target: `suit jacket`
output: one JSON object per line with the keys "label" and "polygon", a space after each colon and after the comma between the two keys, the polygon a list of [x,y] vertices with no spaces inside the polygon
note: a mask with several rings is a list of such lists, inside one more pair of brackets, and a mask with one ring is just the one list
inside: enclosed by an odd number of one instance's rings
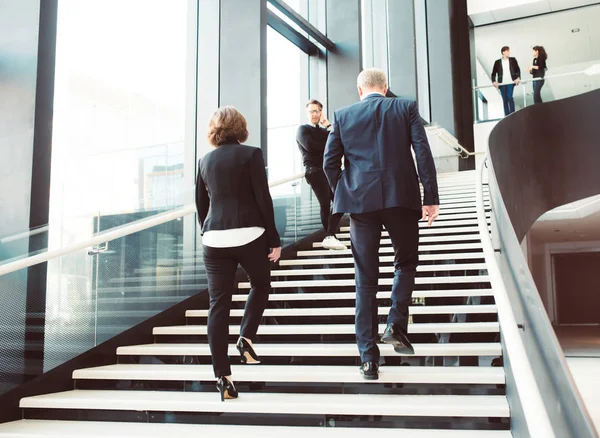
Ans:
{"label": "suit jacket", "polygon": [[[504,71],[503,73],[502,59],[497,59],[494,64],[491,77],[492,82],[496,82],[502,83],[503,79]],[[521,76],[520,68],[517,61],[514,57],[509,57],[509,62],[510,72],[511,78],[513,81],[517,79]],[[494,78],[497,77],[497,80]]]}
{"label": "suit jacket", "polygon": [[[439,198],[435,165],[424,127],[417,109],[416,102],[399,98],[387,98],[378,94],[370,94],[360,102],[334,112],[333,130],[328,139],[324,157],[324,170],[334,194],[334,213],[365,213],[399,206],[417,210],[421,210],[421,196],[419,186],[419,176],[424,188],[424,197],[423,201],[425,205],[439,205]],[[411,151],[411,144],[415,153],[419,174],[417,174]],[[345,168],[341,171],[341,161],[343,155]]]}
{"label": "suit jacket", "polygon": [[280,238],[275,225],[273,204],[268,185],[263,154],[259,148],[232,143],[221,145],[204,156],[199,162],[196,189],[196,205],[200,224],[203,232],[211,230],[222,230],[256,226],[264,228],[269,246],[273,248],[280,246]]}

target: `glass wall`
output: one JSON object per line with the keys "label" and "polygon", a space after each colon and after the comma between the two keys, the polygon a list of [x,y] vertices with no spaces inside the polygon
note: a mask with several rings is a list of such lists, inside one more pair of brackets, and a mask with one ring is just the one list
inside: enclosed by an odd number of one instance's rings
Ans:
{"label": "glass wall", "polygon": [[296,142],[296,132],[299,125],[305,122],[305,105],[308,98],[308,56],[281,35],[269,27],[267,33],[267,103],[268,153],[269,181],[275,181],[302,172],[302,164],[299,151]]}
{"label": "glass wall", "polygon": [[[186,125],[186,97],[195,95],[195,83],[188,88],[186,80],[188,68],[196,68],[187,53],[195,50],[197,30],[188,28],[188,14],[194,13],[187,0],[59,0],[58,5],[55,88],[48,247],[52,249],[89,238],[95,233],[122,225],[182,205],[193,191],[194,175],[184,175],[184,157],[186,148],[195,148],[194,144],[185,144],[186,130],[195,127]],[[131,290],[120,284],[106,285],[106,271],[125,281],[140,269],[175,264],[182,256],[182,233],[180,220],[164,226],[169,232],[141,232],[108,245],[108,250],[98,255],[84,251],[47,262],[46,322],[45,339],[45,371],[73,356],[56,348],[57,344],[74,342],[83,324],[93,323],[99,309],[107,314],[113,311],[124,315],[122,321],[94,337],[80,340],[90,348],[140,321],[121,309],[121,302],[102,307],[97,295],[104,288],[114,285],[123,299]],[[80,348],[73,351],[74,355],[86,350]]]}
{"label": "glass wall", "polygon": [[54,109],[50,221],[50,246],[67,244],[74,239],[90,236],[99,216],[146,211],[152,212],[183,204],[185,185],[183,174],[186,92],[187,45],[195,42],[187,36],[188,1],[148,0],[60,0],[58,7],[55,92]]}

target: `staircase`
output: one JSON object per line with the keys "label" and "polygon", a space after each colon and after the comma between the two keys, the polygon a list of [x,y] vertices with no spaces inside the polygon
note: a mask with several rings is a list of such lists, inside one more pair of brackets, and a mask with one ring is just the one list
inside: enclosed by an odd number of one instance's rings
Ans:
{"label": "staircase", "polygon": [[[240,365],[234,345],[250,283],[240,283],[231,315],[230,345],[234,376],[241,398],[221,403],[215,387],[206,334],[207,309],[190,309],[186,311],[187,326],[154,327],[155,344],[120,346],[116,365],[77,370],[73,374],[75,390],[21,399],[25,420],[0,425],[0,437],[143,437],[243,435],[249,436],[326,437],[363,437],[366,429],[380,437],[510,437],[510,414],[505,392],[505,375],[498,359],[502,356],[497,317],[476,221],[474,171],[440,175],[441,216],[431,228],[421,223],[420,260],[408,333],[415,348],[415,356],[398,356],[389,345],[382,345],[382,363],[379,381],[364,381],[358,371],[359,360],[354,334],[354,271],[351,251],[324,251],[318,241],[311,250],[299,251],[295,259],[281,261],[279,269],[273,271],[273,291],[255,349],[264,361],[262,365]],[[381,332],[388,311],[393,274],[393,252],[388,234],[383,230],[380,254],[380,291],[378,295]],[[349,228],[342,228],[338,237],[349,245]],[[144,286],[142,271],[137,285]]]}

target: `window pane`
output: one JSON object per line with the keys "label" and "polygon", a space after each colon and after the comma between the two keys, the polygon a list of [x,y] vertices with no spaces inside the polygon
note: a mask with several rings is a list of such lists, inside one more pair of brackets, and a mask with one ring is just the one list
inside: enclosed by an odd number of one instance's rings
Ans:
{"label": "window pane", "polygon": [[308,56],[274,30],[268,27],[267,34],[268,62],[267,80],[268,126],[268,156],[269,178],[272,182],[302,172],[302,165],[299,152],[295,141],[297,127],[304,122],[304,108],[305,102],[308,98]]}
{"label": "window pane", "polygon": [[75,238],[91,234],[96,217],[126,213],[151,212],[183,204],[183,170],[186,86],[187,34],[187,1],[153,0],[59,0],[53,135],[50,223],[50,244],[66,243]]}

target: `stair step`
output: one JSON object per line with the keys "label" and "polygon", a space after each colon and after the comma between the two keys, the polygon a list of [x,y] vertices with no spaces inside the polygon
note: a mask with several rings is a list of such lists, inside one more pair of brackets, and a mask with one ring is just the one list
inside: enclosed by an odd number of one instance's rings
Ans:
{"label": "stair step", "polygon": [[[273,277],[292,276],[306,276],[329,275],[355,275],[355,268],[351,267],[346,268],[334,268],[312,269],[277,270],[273,270],[270,275]],[[454,271],[477,270],[487,270],[487,265],[484,263],[466,263],[462,264],[451,264],[429,265],[421,265],[417,267],[417,272],[443,272]],[[394,273],[395,270],[393,266],[379,266],[379,273]]]}
{"label": "stair step", "polygon": [[[262,357],[358,357],[358,350],[355,343],[342,343],[326,344],[322,343],[308,344],[294,344],[262,344],[256,346],[257,353]],[[444,343],[442,344],[413,344],[416,356],[502,356],[501,343]],[[211,352],[208,344],[200,343],[186,343],[182,344],[168,343],[155,343],[142,345],[122,346],[117,349],[117,355],[164,356],[196,356],[211,357]],[[398,356],[391,345],[383,344],[379,346],[382,355],[394,357]],[[234,345],[229,345],[229,356],[240,356]]]}
{"label": "stair step", "polygon": [[[279,325],[261,325],[258,329],[258,335],[312,335],[335,334],[355,334],[355,324],[299,324],[285,325],[281,324]],[[414,323],[408,325],[408,334],[414,334],[437,333],[495,333],[499,332],[499,324],[496,322],[453,322],[449,323]],[[155,327],[153,330],[153,335],[207,335],[207,325],[183,325],[181,326],[175,326]],[[240,335],[240,325],[230,325],[229,329],[230,335]],[[379,333],[383,333],[386,327],[386,324],[379,324]]]}
{"label": "stair step", "polygon": [[498,417],[505,418],[509,416],[509,407],[505,396],[467,395],[390,395],[368,394],[318,394],[254,393],[242,393],[239,399],[225,403],[221,402],[217,393],[197,392],[170,392],[168,397],[161,391],[74,390],[24,398],[20,402],[20,408],[76,409],[152,411],[267,414],[320,415],[371,415],[404,416],[469,417]]}
{"label": "stair step", "polygon": [[[419,245],[418,249],[419,252],[442,251],[455,251],[477,249],[482,250],[482,245],[480,241],[476,243],[431,245]],[[344,250],[305,250],[296,252],[298,257],[328,256],[351,255],[352,253],[351,249]],[[379,254],[393,254],[394,252],[393,247],[381,247],[379,250]]]}
{"label": "stair step", "polygon": [[[0,424],[0,438],[66,438],[73,437],[80,438],[84,437],[95,438],[135,438],[194,437],[239,437],[243,436],[254,437],[272,437],[279,436],[289,438],[305,438],[309,436],[313,438],[364,438],[365,429],[361,428],[329,427],[317,427],[221,425],[185,424],[110,422],[36,420],[21,420],[15,422]],[[401,436],[409,436],[414,438],[511,438],[511,431],[430,429],[403,429],[395,428],[391,429],[377,428],[376,433],[378,438],[397,438]]]}
{"label": "stair step", "polygon": [[[272,293],[269,297],[269,301],[279,301],[336,300],[355,300],[355,292],[332,292],[330,293]],[[465,297],[494,296],[491,289],[462,289],[460,290],[431,290],[413,291],[413,298],[460,297]],[[124,296],[116,298],[100,298],[100,302],[104,304],[118,304],[129,303],[133,304],[142,303],[170,303],[174,304],[181,301],[180,297],[163,296],[155,297],[143,296],[139,297]],[[247,300],[248,294],[236,294],[232,296],[234,302],[243,302]],[[391,292],[378,292],[377,299],[390,299]]]}
{"label": "stair step", "polygon": [[[161,286],[177,288],[181,285],[181,282],[186,282],[201,280],[207,280],[207,273],[191,274],[169,275],[139,277],[119,278],[111,279],[109,284],[127,286],[127,290],[130,290],[132,284],[139,283],[151,286]],[[270,273],[272,277],[289,276],[330,275],[341,275],[354,274],[354,268],[331,268],[327,269],[318,269],[274,270]],[[441,272],[452,271],[475,270],[485,270],[487,265],[484,263],[477,263],[473,264],[420,265],[417,269],[418,272]],[[380,273],[393,273],[395,267],[391,266],[380,267]]]}
{"label": "stair step", "polygon": [[[293,266],[316,265],[351,264],[354,264],[354,259],[351,257],[346,257],[344,258],[338,257],[336,258],[301,259],[280,260],[279,265],[282,266]],[[460,253],[428,254],[423,254],[419,255],[419,260],[422,261],[466,260],[477,259],[484,259],[484,255],[482,251],[478,252]],[[379,259],[380,264],[383,263],[394,263],[394,256],[380,256]]]}
{"label": "stair step", "polygon": [[[246,366],[242,365],[234,365],[231,370],[236,382],[347,383],[373,383],[377,384],[392,383],[469,384],[505,384],[504,370],[500,367],[457,367],[447,366],[423,367],[381,366],[378,381],[365,381],[355,366],[265,365]],[[213,365],[143,365],[123,364],[82,369],[73,371],[73,379],[94,380],[129,380],[152,381],[214,381]]]}
{"label": "stair step", "polygon": [[[444,236],[422,237],[419,239],[419,243],[431,243],[446,242],[469,241],[480,241],[480,237],[479,234],[473,234],[469,235],[464,235]],[[387,238],[379,240],[381,245],[392,245],[392,239]],[[348,237],[348,239],[340,239],[340,241],[350,247],[351,242]],[[322,242],[314,242],[313,245],[314,248],[319,248],[323,247]]]}
{"label": "stair step", "polygon": [[[420,236],[428,235],[451,234],[468,234],[479,233],[479,230],[477,226],[473,226],[469,227],[462,227],[450,228],[442,230],[435,228],[422,228],[419,230]],[[338,239],[350,239],[350,234],[351,233],[347,232],[335,234]],[[382,231],[382,237],[389,237],[389,233],[386,231]],[[343,229],[348,228],[348,232],[350,227],[340,227]]]}
{"label": "stair step", "polygon": [[[356,294],[353,290],[352,292],[310,293],[273,293],[269,295],[269,301],[297,301],[348,300],[355,300]],[[493,293],[492,289],[460,289],[456,290],[417,290],[412,293],[412,298],[438,298],[461,297],[492,297]],[[247,301],[248,294],[236,294],[232,297],[234,302],[242,302]],[[377,299],[390,299],[391,292],[381,291],[377,293]]]}
{"label": "stair step", "polygon": [[[497,307],[494,305],[464,305],[422,306],[410,306],[410,315],[417,315],[463,314],[493,314],[497,313]],[[317,316],[354,316],[356,312],[355,307],[339,307],[335,308],[294,308],[266,309],[263,315],[266,317],[294,317]],[[186,318],[203,317],[208,317],[209,309],[200,309],[198,310],[187,310],[185,314]],[[244,309],[233,309],[229,312],[231,317],[242,317],[244,313]],[[387,315],[389,312],[389,307],[378,307],[378,315]]]}
{"label": "stair step", "polygon": [[[334,287],[355,286],[355,279],[348,279],[346,280],[309,280],[287,281],[271,281],[271,288],[295,288],[318,287]],[[485,283],[490,281],[489,276],[485,275],[478,276],[454,276],[432,277],[417,277],[414,284],[453,284],[476,283]],[[394,280],[393,278],[379,278],[378,285],[392,285]],[[250,282],[239,282],[239,289],[250,289]]]}
{"label": "stair step", "polygon": [[[473,219],[471,220],[459,220],[437,221],[434,222],[431,227],[428,227],[427,222],[419,222],[420,227],[423,228],[438,228],[462,226],[473,226],[477,225],[477,220]],[[350,226],[344,226],[339,228],[341,232],[350,232]],[[489,216],[488,218],[488,224],[490,223]]]}

